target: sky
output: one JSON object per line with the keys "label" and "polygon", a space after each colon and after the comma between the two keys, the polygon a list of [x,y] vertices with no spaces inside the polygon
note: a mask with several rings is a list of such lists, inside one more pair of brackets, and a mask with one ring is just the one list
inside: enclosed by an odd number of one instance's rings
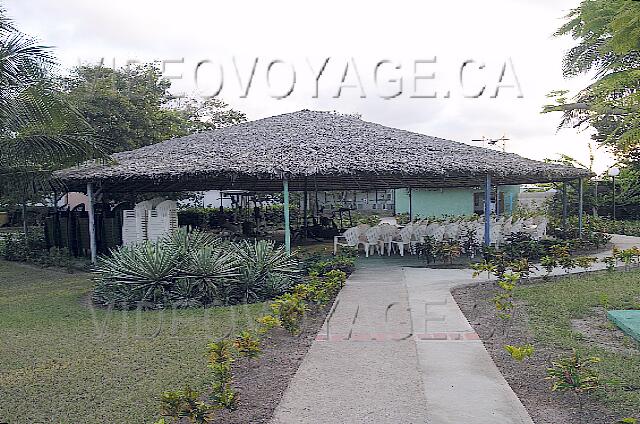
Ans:
{"label": "sky", "polygon": [[[482,138],[507,138],[505,150],[535,159],[556,158],[561,152],[588,164],[590,132],[558,128],[561,114],[540,114],[543,106],[551,101],[545,96],[553,90],[566,89],[574,92],[590,83],[590,75],[565,80],[561,71],[563,53],[576,42],[567,37],[552,37],[566,15],[580,0],[478,0],[400,2],[327,0],[322,2],[282,1],[170,1],[5,0],[5,7],[20,29],[53,47],[62,71],[78,64],[104,62],[106,66],[125,66],[131,62],[160,61],[172,83],[172,92],[177,95],[202,96],[218,95],[233,107],[246,113],[250,120],[303,109],[326,110],[362,115],[362,119],[470,144],[483,145]],[[613,162],[611,154],[596,148],[595,172],[604,172]]]}

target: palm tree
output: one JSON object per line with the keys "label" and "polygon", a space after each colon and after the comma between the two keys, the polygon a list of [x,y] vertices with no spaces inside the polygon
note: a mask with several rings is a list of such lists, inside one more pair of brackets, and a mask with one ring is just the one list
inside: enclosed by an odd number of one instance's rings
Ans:
{"label": "palm tree", "polygon": [[23,211],[28,192],[36,185],[48,185],[51,172],[65,166],[102,155],[101,149],[87,122],[66,100],[56,86],[53,73],[56,63],[50,49],[37,43],[34,39],[20,32],[6,15],[6,11],[0,7],[0,193],[18,190],[22,191]]}

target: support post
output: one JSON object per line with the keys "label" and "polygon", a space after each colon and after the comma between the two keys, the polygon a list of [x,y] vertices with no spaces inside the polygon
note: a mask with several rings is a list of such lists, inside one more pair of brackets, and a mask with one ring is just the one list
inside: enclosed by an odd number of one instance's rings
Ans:
{"label": "support post", "polygon": [[513,213],[513,193],[511,190],[509,193],[509,215],[512,215]]}
{"label": "support post", "polygon": [[91,256],[91,260],[92,264],[96,264],[97,260],[97,249],[95,227],[94,202],[94,197],[93,184],[88,182],[87,187],[88,206],[89,226],[90,248]]}
{"label": "support post", "polygon": [[396,190],[395,187],[392,191],[392,195],[393,209],[393,216],[396,216]]}
{"label": "support post", "polygon": [[566,229],[567,223],[568,208],[567,199],[567,185],[566,181],[563,182],[562,191],[562,225],[563,229]]}
{"label": "support post", "polygon": [[613,221],[616,221],[616,189],[615,176],[612,176],[612,182],[613,188],[612,192],[613,200]]}
{"label": "support post", "polygon": [[303,226],[304,228],[302,233],[304,238],[308,237],[307,236],[308,217],[307,219],[308,211],[308,188],[307,179],[306,175],[304,180],[303,207]]}
{"label": "support post", "polygon": [[579,199],[578,206],[578,224],[579,238],[582,238],[583,232],[583,181],[581,177],[578,182],[578,195]]}
{"label": "support post", "polygon": [[491,224],[491,175],[487,173],[485,181],[485,209],[484,213],[485,217],[485,223],[484,242],[485,246],[489,246],[491,242],[490,234]]}
{"label": "support post", "polygon": [[286,175],[283,179],[283,189],[284,211],[284,216],[285,246],[287,254],[291,254],[291,239],[290,228],[289,205],[289,183]]}
{"label": "support post", "polygon": [[409,221],[410,223],[413,222],[412,200],[412,188],[410,187],[408,188],[409,206],[409,216],[410,220]]}
{"label": "support post", "polygon": [[593,197],[594,195],[593,208],[593,215],[594,217],[598,217],[598,179],[594,180],[594,190]]}

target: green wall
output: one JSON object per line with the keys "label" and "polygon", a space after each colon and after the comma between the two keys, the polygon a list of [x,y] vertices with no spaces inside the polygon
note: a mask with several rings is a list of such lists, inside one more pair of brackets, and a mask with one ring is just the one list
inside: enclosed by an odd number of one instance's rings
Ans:
{"label": "green wall", "polygon": [[[474,193],[482,193],[482,190],[470,188],[450,188],[446,189],[412,189],[412,207],[413,215],[423,217],[449,215],[470,215],[474,213]],[[498,191],[504,193],[504,213],[510,214],[515,207],[517,202],[517,197],[520,190],[520,186],[501,186]],[[397,189],[395,192],[395,207],[396,213],[409,213],[409,200],[408,189]]]}

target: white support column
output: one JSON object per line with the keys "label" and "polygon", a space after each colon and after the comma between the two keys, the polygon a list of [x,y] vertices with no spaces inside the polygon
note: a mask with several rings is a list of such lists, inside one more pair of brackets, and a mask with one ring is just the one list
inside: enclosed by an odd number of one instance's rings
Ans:
{"label": "white support column", "polygon": [[286,251],[289,255],[291,252],[291,239],[290,228],[289,205],[289,191],[288,180],[286,176],[283,179],[283,189],[284,211],[284,217],[285,245]]}
{"label": "white support column", "polygon": [[94,265],[97,261],[97,249],[95,227],[94,204],[94,194],[93,187],[92,183],[88,183],[87,186],[88,206],[89,224],[90,249],[91,253],[91,261]]}

